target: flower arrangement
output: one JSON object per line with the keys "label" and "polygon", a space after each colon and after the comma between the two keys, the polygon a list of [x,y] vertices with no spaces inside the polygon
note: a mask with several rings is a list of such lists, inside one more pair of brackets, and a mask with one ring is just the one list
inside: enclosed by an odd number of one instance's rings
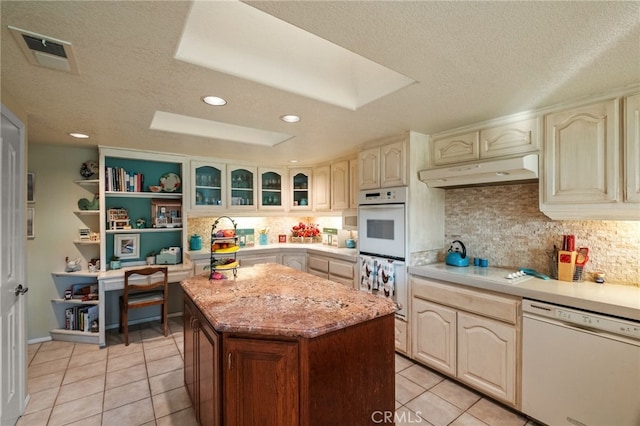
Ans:
{"label": "flower arrangement", "polygon": [[292,227],[292,241],[297,242],[312,242],[316,241],[321,238],[319,228],[317,224],[304,224],[303,221]]}

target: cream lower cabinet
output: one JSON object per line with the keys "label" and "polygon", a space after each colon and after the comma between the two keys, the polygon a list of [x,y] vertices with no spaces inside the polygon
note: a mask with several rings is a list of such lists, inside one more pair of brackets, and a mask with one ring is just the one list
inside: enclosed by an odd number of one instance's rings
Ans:
{"label": "cream lower cabinet", "polygon": [[457,377],[462,381],[496,398],[515,405],[516,401],[516,384],[517,364],[516,356],[517,332],[515,328],[497,321],[458,311],[457,318]]}
{"label": "cream lower cabinet", "polygon": [[401,319],[395,317],[394,326],[394,340],[396,352],[397,351],[407,355],[409,354],[409,349],[408,345],[409,341],[408,328],[408,323]]}
{"label": "cream lower cabinet", "polygon": [[322,278],[341,283],[348,287],[356,288],[357,278],[355,258],[353,262],[352,262],[315,254],[309,254],[307,261],[307,272]]}
{"label": "cream lower cabinet", "polygon": [[238,254],[237,259],[239,262],[240,267],[248,267],[253,266],[257,264],[270,263],[279,263],[279,253],[264,253],[262,254]]}
{"label": "cream lower cabinet", "polygon": [[292,268],[301,271],[305,272],[307,268],[306,267],[306,254],[282,253],[281,258],[281,264]]}
{"label": "cream lower cabinet", "polygon": [[492,397],[516,408],[520,407],[519,351],[521,335],[521,299],[433,280],[411,277],[412,298],[411,321],[411,358],[444,373]]}
{"label": "cream lower cabinet", "polygon": [[457,372],[456,367],[456,310],[415,297],[412,302],[412,316],[414,335],[413,340],[412,357],[445,373],[455,376]]}

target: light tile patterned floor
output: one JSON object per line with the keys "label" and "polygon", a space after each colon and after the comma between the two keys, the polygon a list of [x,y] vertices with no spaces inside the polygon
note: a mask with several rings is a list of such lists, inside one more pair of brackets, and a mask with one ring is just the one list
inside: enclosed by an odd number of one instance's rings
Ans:
{"label": "light tile patterned floor", "polygon": [[[164,338],[160,324],[156,322],[130,327],[130,346],[124,346],[122,336],[115,330],[108,333],[106,349],[93,345],[54,341],[29,345],[28,389],[31,397],[24,416],[18,421],[17,426],[73,425],[92,426],[167,425],[186,426],[197,425],[183,379],[183,333],[181,317],[169,319],[170,335]],[[512,426],[535,425],[524,417],[400,355],[396,355],[396,424],[471,426]]]}

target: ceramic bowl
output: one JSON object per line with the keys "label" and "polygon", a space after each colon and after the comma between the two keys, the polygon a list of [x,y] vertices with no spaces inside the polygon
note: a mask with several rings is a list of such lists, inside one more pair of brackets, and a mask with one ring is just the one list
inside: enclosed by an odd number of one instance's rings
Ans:
{"label": "ceramic bowl", "polygon": [[162,187],[160,186],[149,186],[149,190],[152,192],[156,192],[156,193],[161,191],[162,189]]}

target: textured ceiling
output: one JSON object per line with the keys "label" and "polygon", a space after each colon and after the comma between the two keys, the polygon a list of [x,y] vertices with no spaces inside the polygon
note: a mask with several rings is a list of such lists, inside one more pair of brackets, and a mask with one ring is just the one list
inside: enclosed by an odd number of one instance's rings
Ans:
{"label": "textured ceiling", "polygon": [[[294,157],[306,165],[351,153],[364,142],[410,130],[432,133],[500,116],[536,108],[640,82],[640,2],[534,2],[397,2],[319,1],[247,2],[255,7],[417,81],[411,85],[353,111],[174,59],[191,3],[178,1],[151,2],[1,1],[1,85],[29,114],[29,141],[37,143],[120,146],[282,165]],[[269,148],[148,129],[156,110],[295,136],[273,148]],[[72,42],[81,74],[77,75],[30,66],[8,31],[9,25]],[[224,108],[212,108],[199,101],[207,93],[224,97],[230,102]],[[300,123],[286,124],[277,119],[280,115],[294,112],[304,117]],[[75,141],[66,134],[74,130],[91,134],[89,141]]]}

